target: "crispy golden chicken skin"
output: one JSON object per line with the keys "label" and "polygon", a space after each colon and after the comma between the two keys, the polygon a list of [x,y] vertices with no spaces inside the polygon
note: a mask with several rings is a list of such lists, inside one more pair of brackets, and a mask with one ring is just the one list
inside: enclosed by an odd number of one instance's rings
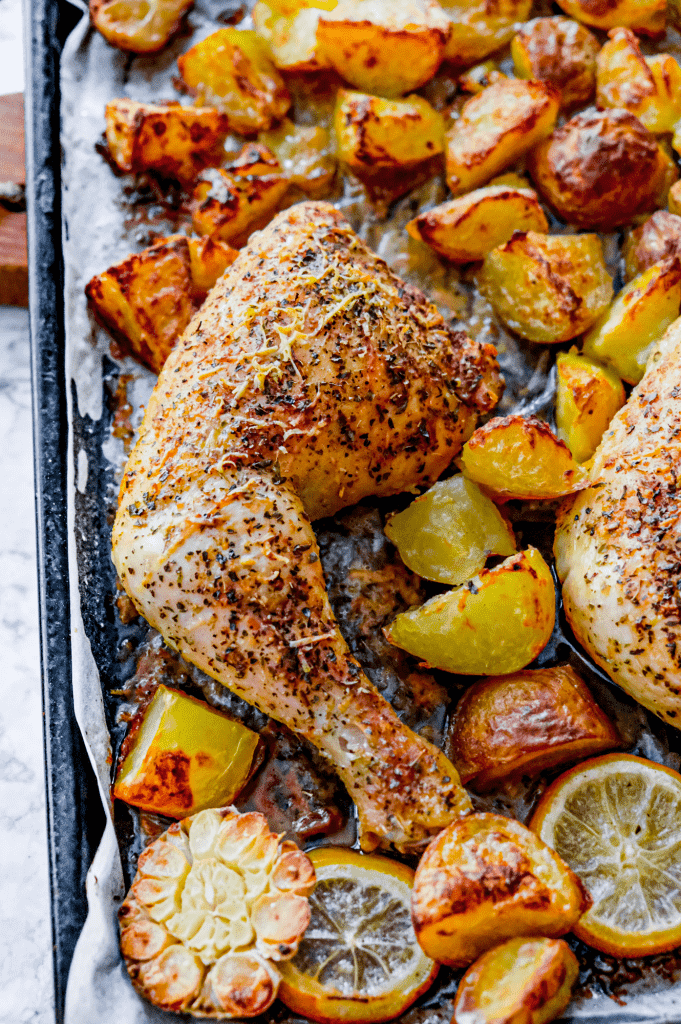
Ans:
{"label": "crispy golden chicken skin", "polygon": [[565,507],[559,517],[555,549],[566,614],[578,639],[602,668],[637,701],[671,724],[681,725],[681,501],[678,478],[681,447],[681,319],[672,324],[649,362],[646,374],[611,423],[594,458],[591,486]]}
{"label": "crispy golden chicken skin", "polygon": [[448,328],[435,307],[419,292],[404,284],[364,245],[333,206],[305,202],[277,216],[266,230],[256,235],[213,290],[166,363],[150,402],[123,480],[113,538],[113,556],[123,584],[140,611],[184,657],[314,744],[331,760],[358,807],[364,848],[392,843],[401,848],[417,847],[471,806],[453,767],[440,751],[407,729],[366,679],[339,632],[328,599],[311,521],[371,495],[388,495],[437,478],[472,431],[479,412],[494,407],[502,387],[493,351]]}

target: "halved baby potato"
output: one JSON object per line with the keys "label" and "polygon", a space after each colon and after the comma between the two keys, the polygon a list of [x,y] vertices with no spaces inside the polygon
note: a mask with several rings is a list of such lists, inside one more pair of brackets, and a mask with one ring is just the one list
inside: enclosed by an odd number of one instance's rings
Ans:
{"label": "halved baby potato", "polygon": [[198,234],[206,235],[238,247],[242,246],[253,232],[266,225],[289,186],[274,155],[263,145],[249,144],[235,160],[224,168],[209,169],[201,175],[194,189],[190,207],[194,229]]}
{"label": "halved baby potato", "polygon": [[486,559],[491,554],[509,556],[517,551],[512,529],[490,499],[483,494],[475,483],[458,474],[446,480],[439,481],[402,511],[391,516],[386,523],[385,533],[397,548],[403,562],[421,577],[441,583],[461,584],[484,568]]}
{"label": "halved baby potato", "polygon": [[445,49],[445,59],[464,67],[481,60],[510,41],[520,22],[526,21],[532,7],[532,0],[496,0],[492,3],[487,0],[443,0],[442,7],[451,21],[451,33]]}
{"label": "halved baby potato", "polygon": [[567,933],[591,903],[581,882],[558,855],[519,822],[492,813],[474,813],[452,823],[429,844],[416,870],[412,899],[412,918],[417,939],[426,954],[437,961],[456,967],[466,966],[488,950],[511,937],[530,936],[558,937]]}
{"label": "halved baby potato", "polygon": [[464,263],[483,259],[489,251],[509,240],[515,232],[548,232],[548,223],[534,191],[528,188],[515,189],[503,186],[488,186],[466,194],[420,214],[406,225],[411,236],[427,243],[442,257],[456,263]]}
{"label": "halved baby potato", "polygon": [[267,129],[286,114],[291,104],[291,98],[282,78],[272,62],[266,43],[255,31],[224,28],[208,36],[178,58],[178,67],[182,78],[200,104],[215,107],[227,115],[231,129],[247,135]]}
{"label": "halved baby potato", "polygon": [[531,175],[540,193],[565,222],[590,230],[609,231],[632,220],[638,214],[654,208],[670,183],[670,159],[654,137],[633,114],[624,110],[600,111],[590,108],[573,117],[530,153],[528,163]]}
{"label": "halved baby potato", "polygon": [[621,26],[626,27],[647,35],[656,36],[664,33],[666,20],[667,0],[557,0],[560,7],[570,16],[588,25],[605,30]]}
{"label": "halved baby potato", "polygon": [[259,134],[258,141],[272,153],[278,162],[284,177],[311,198],[318,198],[326,194],[334,179],[336,168],[336,159],[333,146],[328,132],[322,126],[310,126],[296,125],[287,118],[277,126]]}
{"label": "halved baby potato", "polygon": [[450,733],[451,754],[463,784],[471,784],[476,791],[483,792],[506,780],[539,773],[545,769],[568,764],[619,746],[620,739],[612,724],[597,704],[582,679],[569,665],[565,665],[488,678],[473,684],[460,699]]}
{"label": "halved baby potato", "polygon": [[304,0],[283,4],[276,0],[258,0],[251,12],[256,31],[267,41],[275,67],[288,72],[313,72],[330,66],[321,53],[317,37],[317,29],[321,10],[333,10],[336,0]]}
{"label": "halved baby potato", "polygon": [[[628,233],[623,249],[627,281],[632,279],[652,266],[676,255],[681,255],[681,216],[662,210],[658,210],[637,227]],[[670,206],[673,201],[670,195]]]}
{"label": "halved baby potato", "polygon": [[605,262],[600,238],[595,234],[561,235],[552,236],[532,231],[516,234],[506,243],[495,248],[486,255],[479,281],[482,289],[500,318],[515,332],[533,342],[556,343],[572,339],[592,326],[609,304],[613,294],[612,281]]}
{"label": "halved baby potato", "polygon": [[141,54],[158,53],[180,29],[183,17],[193,5],[194,0],[89,0],[90,17],[94,25],[111,45],[125,51]]}
{"label": "halved baby potato", "polygon": [[637,384],[643,376],[648,357],[655,344],[678,316],[681,303],[681,258],[675,256],[653,266],[635,278],[619,293],[609,309],[585,336],[583,350],[585,355],[613,367],[622,379],[631,384]]}
{"label": "halved baby potato", "polygon": [[548,81],[560,90],[562,98],[561,107],[566,108],[587,103],[593,95],[596,87],[596,60],[600,46],[598,40],[588,29],[571,19],[559,16],[534,18],[522,26],[511,42],[511,50],[516,75],[521,78]]}
{"label": "halved baby potato", "polygon": [[437,0],[393,0],[389,5],[383,0],[340,0],[332,10],[321,14],[317,30],[317,38],[323,56],[345,81],[363,92],[389,97],[396,97],[419,88],[434,76],[442,60],[449,33],[449,22]]}
{"label": "halved baby potato", "polygon": [[524,668],[540,653],[550,638],[555,622],[555,589],[551,571],[539,552],[532,547],[525,551],[512,556],[496,567],[484,570],[461,586],[397,616],[385,633],[389,642],[420,658],[430,666],[459,674],[505,674]]}
{"label": "halved baby potato", "polygon": [[225,157],[224,144],[230,123],[224,114],[212,107],[183,107],[177,101],[160,104],[143,103],[119,97],[106,105],[106,138],[110,154],[119,169],[126,173],[136,173],[151,170],[184,183],[191,183],[204,168],[220,164]]}
{"label": "halved baby potato", "polygon": [[151,812],[175,818],[182,818],[207,808],[224,806],[232,803],[247,781],[258,742],[258,735],[205,703],[162,684],[157,688],[120,766],[113,789],[114,797]]}
{"label": "halved baby potato", "polygon": [[575,462],[567,446],[558,439],[547,424],[535,418],[516,414],[503,418],[494,418],[476,430],[462,450],[460,461],[465,474],[494,496],[503,499],[555,499],[577,491],[588,484],[588,473]]}
{"label": "halved baby potato", "polygon": [[560,93],[552,86],[543,82],[508,79],[492,84],[466,102],[459,117],[446,134],[447,180],[453,195],[459,195],[483,184],[533,147],[552,131],[560,105]]}
{"label": "halved baby potato", "polygon": [[445,128],[443,116],[419,95],[412,95],[402,99],[386,99],[364,93],[341,89],[338,94],[334,120],[339,159],[360,174],[383,170],[413,167],[443,152]]}
{"label": "halved baby potato", "polygon": [[567,943],[561,939],[539,938],[512,938],[487,952],[468,969],[457,989],[452,1024],[532,1024],[548,1024],[562,1013],[570,1001],[572,988],[579,975],[579,963]]}
{"label": "halved baby potato", "polygon": [[672,132],[681,118],[681,67],[670,54],[658,54],[652,57],[645,57],[642,52],[637,37],[630,29],[616,28],[609,32],[609,41],[602,47],[597,59],[597,103],[600,108],[624,108],[635,114],[644,126],[650,131],[657,134]]}
{"label": "halved baby potato", "polygon": [[614,371],[573,350],[559,354],[556,363],[557,374],[556,419],[558,437],[566,443],[576,461],[581,463],[590,459],[596,450],[615,413],[625,404],[625,390],[619,377]]}

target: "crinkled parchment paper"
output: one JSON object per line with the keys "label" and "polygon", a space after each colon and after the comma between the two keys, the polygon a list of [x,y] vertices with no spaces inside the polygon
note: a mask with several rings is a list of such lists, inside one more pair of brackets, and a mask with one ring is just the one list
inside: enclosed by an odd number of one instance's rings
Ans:
{"label": "crinkled parchment paper", "polygon": [[[101,508],[102,464],[109,467],[112,482],[118,479],[125,455],[122,443],[97,429],[103,418],[106,377],[111,371],[110,338],[96,327],[87,310],[83,286],[95,274],[149,243],[124,194],[133,180],[117,177],[96,147],[101,142],[106,101],[122,95],[141,100],[177,98],[173,85],[178,53],[225,22],[239,3],[202,0],[189,18],[193,35],[185,34],[158,56],[130,58],[109,46],[84,17],[64,48],[61,66],[63,169],[63,238],[66,279],[66,379],[69,383],[69,544],[74,698],[77,718],[97,777],[107,817],[106,830],[88,877],[87,891],[89,914],[74,955],[66,997],[66,1024],[132,1024],[167,1021],[174,1016],[152,1008],[134,993],[119,954],[116,912],[124,894],[123,875],[110,806],[111,751],[98,666],[83,621],[87,608],[80,603],[95,565],[108,580],[111,572],[107,543],[97,546],[94,516],[104,521],[108,510]],[[508,385],[501,411],[546,412],[551,406],[554,388],[548,351],[520,344],[498,327],[485,304],[456,272],[443,266],[427,248],[408,239],[402,228],[417,207],[439,203],[445,195],[442,183],[435,180],[398,204],[385,222],[367,212],[359,191],[349,184],[338,203],[363,237],[401,275],[424,289],[448,316],[461,318],[470,332],[497,345]],[[602,995],[571,1005],[570,1017],[593,1021],[681,1021],[681,993],[675,984],[677,971],[666,971],[666,982],[656,976],[641,985],[625,1007]],[[135,424],[153,385],[153,376],[131,360],[123,360],[120,369],[131,377],[127,392]],[[654,731],[644,733],[637,751],[678,767],[678,760]],[[411,1011],[408,1017],[422,1024],[448,1021],[452,1009],[448,1003],[440,1008]],[[109,505],[114,504],[113,484],[109,484]],[[89,451],[82,439],[86,434],[92,439]],[[100,531],[108,538],[108,525]]]}

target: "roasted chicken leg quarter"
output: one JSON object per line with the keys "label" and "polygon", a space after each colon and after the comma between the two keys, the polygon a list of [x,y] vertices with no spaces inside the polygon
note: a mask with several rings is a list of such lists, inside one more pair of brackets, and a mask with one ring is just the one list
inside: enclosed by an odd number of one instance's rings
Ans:
{"label": "roasted chicken leg quarter", "polygon": [[393,844],[401,849],[415,848],[471,807],[453,766],[438,749],[407,729],[363,674],[339,632],[329,603],[311,521],[371,495],[388,495],[437,479],[473,430],[479,413],[496,405],[502,386],[493,349],[450,329],[434,306],[418,291],[405,285],[368,249],[333,206],[305,202],[277,216],[268,228],[256,235],[209,296],[166,363],[151,398],[123,479],[113,537],[113,555],[121,580],[138,609],[184,657],[319,748],[333,764],[357,805],[364,848]]}
{"label": "roasted chicken leg quarter", "polygon": [[559,517],[555,545],[558,572],[563,583],[564,610],[577,637],[598,664],[637,701],[669,723],[681,728],[681,319],[671,326],[649,360],[644,377],[610,425],[594,457],[591,487],[579,493],[574,501],[565,505]]}

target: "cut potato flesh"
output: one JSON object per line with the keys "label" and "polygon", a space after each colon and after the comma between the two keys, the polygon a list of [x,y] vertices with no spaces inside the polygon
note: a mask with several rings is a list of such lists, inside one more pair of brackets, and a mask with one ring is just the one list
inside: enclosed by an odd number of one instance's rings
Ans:
{"label": "cut potato flesh", "polygon": [[673,131],[681,117],[681,67],[670,54],[658,54],[652,57],[645,57],[641,51],[637,38],[631,30],[624,28],[610,30],[609,40],[602,48],[597,59],[597,102],[600,107],[624,108],[635,114],[644,126],[653,133],[661,134]]}
{"label": "cut potato flesh", "polygon": [[596,450],[615,413],[625,404],[625,392],[621,380],[613,371],[574,351],[559,354],[556,365],[557,372],[556,421],[559,438],[565,442],[577,462],[584,462],[590,459]]}
{"label": "cut potato flesh", "polygon": [[667,0],[593,0],[556,0],[565,13],[588,25],[602,29],[608,29],[623,26],[648,35],[655,36],[663,34],[665,27]]}
{"label": "cut potato flesh", "polygon": [[451,30],[445,53],[446,59],[462,67],[475,63],[508,43],[514,35],[518,23],[526,20],[532,8],[532,0],[495,0],[494,4],[486,0],[446,0],[441,5],[451,21]]}
{"label": "cut potato flesh", "polygon": [[385,99],[354,91],[340,90],[334,118],[339,158],[357,172],[380,170],[415,166],[443,152],[445,127],[443,118],[423,97],[412,95],[403,100]]}
{"label": "cut potato flesh", "polygon": [[179,30],[184,15],[193,5],[194,0],[90,0],[89,8],[92,22],[110,44],[124,51],[141,54],[158,53]]}

